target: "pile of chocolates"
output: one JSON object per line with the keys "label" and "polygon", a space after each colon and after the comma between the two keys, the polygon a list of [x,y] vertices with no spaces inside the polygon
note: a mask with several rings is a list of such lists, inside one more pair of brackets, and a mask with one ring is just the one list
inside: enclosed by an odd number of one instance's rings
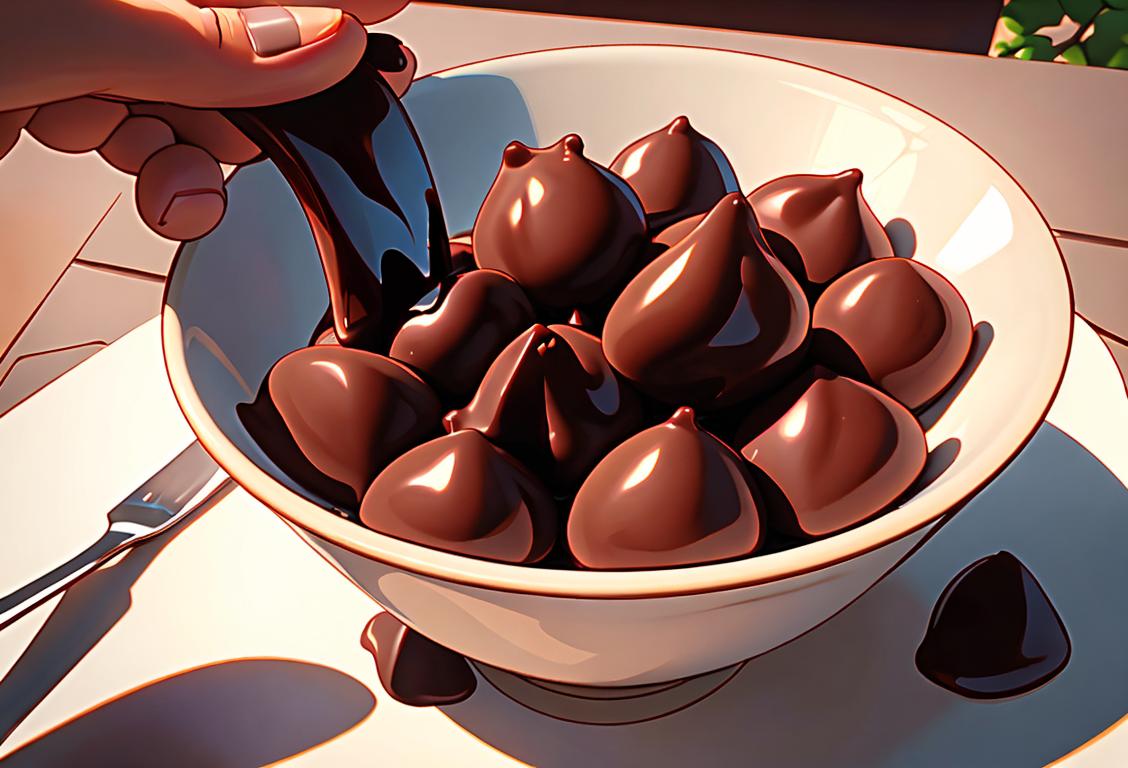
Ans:
{"label": "pile of chocolates", "polygon": [[295,480],[371,530],[441,550],[506,563],[592,569],[650,569],[725,561],[790,546],[852,528],[894,506],[909,493],[926,462],[925,434],[915,415],[954,381],[971,348],[972,324],[966,305],[950,282],[919,262],[896,257],[884,229],[862,197],[860,171],[779,177],[744,196],[721,148],[680,118],[624,148],[606,168],[585,156],[581,137],[571,134],[545,149],[510,143],[469,237],[455,238],[451,248],[452,273],[393,326],[387,348],[367,349],[338,345],[331,331],[274,364],[256,401],[239,408],[244,422],[272,459]]}

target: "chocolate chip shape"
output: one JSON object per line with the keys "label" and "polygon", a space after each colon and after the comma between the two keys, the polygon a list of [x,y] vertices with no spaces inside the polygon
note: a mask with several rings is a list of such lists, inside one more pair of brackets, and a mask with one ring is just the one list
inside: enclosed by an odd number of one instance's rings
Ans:
{"label": "chocolate chip shape", "polygon": [[925,636],[916,654],[917,669],[928,679],[938,685],[968,698],[993,699],[1026,693],[1046,683],[1063,670],[1071,655],[1071,644],[1063,622],[1040,584],[1020,560],[1004,551],[980,559],[965,568],[945,588],[933,610]]}
{"label": "chocolate chip shape", "polygon": [[713,436],[697,426],[692,408],[680,408],[667,422],[641,432],[622,443],[598,464],[578,491],[567,525],[567,543],[578,564],[591,569],[643,569],[691,565],[748,556],[760,546],[763,536],[758,494],[739,456]]}
{"label": "chocolate chip shape", "polygon": [[555,502],[539,480],[512,457],[474,430],[461,430],[430,441],[403,454],[380,473],[363,498],[360,511],[361,523],[380,533],[433,548],[484,559],[521,564],[534,563],[546,557],[556,539],[558,519]]}

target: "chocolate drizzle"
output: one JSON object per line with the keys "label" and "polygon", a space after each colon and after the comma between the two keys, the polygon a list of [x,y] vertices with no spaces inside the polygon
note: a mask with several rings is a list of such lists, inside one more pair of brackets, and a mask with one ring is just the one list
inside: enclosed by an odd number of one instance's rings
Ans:
{"label": "chocolate drizzle", "polygon": [[769,251],[749,205],[737,192],[724,197],[692,232],[642,270],[623,291],[610,310],[604,326],[603,341],[609,363],[649,395],[671,404],[684,402],[704,409],[736,403],[775,385],[799,363],[804,348],[809,324],[809,306],[798,284]]}
{"label": "chocolate drizzle", "polygon": [[375,659],[379,678],[384,690],[400,703],[416,707],[449,705],[465,700],[476,690],[476,678],[465,657],[437,644],[404,624],[387,612],[381,612],[374,617],[366,627],[361,638],[361,644]]}
{"label": "chocolate drizzle", "polygon": [[579,136],[569,135],[548,148],[534,149],[513,141],[504,152],[501,167],[481,207],[473,231],[474,252],[478,266],[508,273],[538,302],[549,307],[566,308],[594,303],[617,285],[637,259],[646,241],[644,213],[635,193],[620,178],[583,156],[583,144]]}
{"label": "chocolate drizzle", "polygon": [[894,256],[892,246],[883,228],[864,199],[861,191],[862,173],[855,168],[835,175],[802,174],[786,176],[769,181],[749,194],[748,198],[775,254],[804,285],[816,292],[843,272],[870,259]]}
{"label": "chocolate drizzle", "polygon": [[[923,430],[906,408],[874,388],[819,370],[758,407],[741,428],[741,454],[761,473],[769,518],[775,529],[794,538],[811,539],[833,534],[874,517],[899,499],[918,477],[924,466],[927,450]],[[780,406],[791,404],[779,417]]]}
{"label": "chocolate drizzle", "polygon": [[604,454],[641,425],[641,406],[635,393],[625,385],[606,361],[598,338],[570,325],[545,326],[537,324],[527,330],[507,346],[491,366],[470,404],[446,416],[448,429],[476,429],[549,478],[555,490],[573,489]]}
{"label": "chocolate drizzle", "polygon": [[576,560],[585,567],[603,569],[631,569],[671,567],[718,561],[749,555],[760,546],[763,536],[757,493],[740,458],[724,444],[697,426],[692,408],[681,408],[665,423],[643,431],[621,444],[596,466],[578,492],[567,525],[568,544]]}
{"label": "chocolate drizzle", "polygon": [[453,276],[436,306],[407,320],[391,344],[389,355],[410,365],[419,371],[445,395],[463,403],[472,393],[493,359],[509,342],[534,321],[534,310],[521,288],[505,274],[491,270],[477,270]]}
{"label": "chocolate drizzle", "polygon": [[[415,301],[435,287],[450,270],[450,255],[442,213],[427,163],[406,113],[378,71],[395,71],[407,65],[398,40],[390,35],[370,34],[363,59],[347,77],[324,91],[298,101],[266,107],[224,110],[224,114],[256,143],[278,167],[298,197],[311,226],[329,290],[336,336],[344,346],[383,350]],[[385,292],[384,283],[396,288]]]}
{"label": "chocolate drizzle", "polygon": [[254,404],[238,405],[238,414],[258,444],[282,470],[334,504],[355,510],[369,484],[389,461],[439,430],[440,404],[428,386],[403,365],[380,355],[333,345],[322,345],[295,350],[273,365]]}
{"label": "chocolate drizzle", "polygon": [[446,551],[497,561],[523,564],[541,561],[552,548],[557,532],[557,514],[554,502],[542,483],[512,457],[489,442],[476,430],[461,430],[413,448],[390,464],[373,482],[361,503],[360,520],[371,529],[394,537]]}
{"label": "chocolate drizzle", "polygon": [[933,611],[926,634],[916,654],[916,663],[921,674],[938,685],[968,698],[995,699],[1027,693],[1051,680],[1066,666],[1071,655],[1071,644],[1063,622],[1042,587],[1026,567],[1012,554],[1004,551],[978,560],[956,575],[940,597]]}
{"label": "chocolate drizzle", "polygon": [[834,281],[816,302],[812,320],[812,339],[815,356],[833,369],[874,384],[910,409],[920,408],[940,394],[955,378],[968,355],[974,334],[970,314],[958,291],[936,271],[909,259],[891,258],[865,263]]}
{"label": "chocolate drizzle", "polygon": [[659,229],[679,219],[708,211],[727,193],[739,191],[735,175],[729,162],[717,145],[692,127],[687,117],[681,115],[664,127],[639,139],[621,151],[611,163],[610,169],[624,178],[638,194],[651,229]]}

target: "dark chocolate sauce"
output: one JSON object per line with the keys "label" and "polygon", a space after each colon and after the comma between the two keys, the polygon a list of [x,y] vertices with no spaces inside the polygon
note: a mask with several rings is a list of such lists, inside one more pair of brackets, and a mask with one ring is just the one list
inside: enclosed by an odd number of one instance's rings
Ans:
{"label": "dark chocolate sauce", "polygon": [[512,276],[537,302],[549,307],[566,308],[594,303],[617,286],[637,260],[647,238],[643,209],[633,190],[614,174],[583,156],[583,144],[579,136],[569,135],[550,147],[535,150],[515,141],[505,149],[500,170],[480,209],[473,231],[474,256],[479,267],[499,270]]}
{"label": "dark chocolate sauce", "polygon": [[861,191],[862,173],[857,168],[834,175],[801,174],[786,176],[769,181],[749,194],[748,198],[775,254],[807,288],[816,292],[842,273],[870,259],[894,256],[892,246],[884,229],[864,199]]}
{"label": "dark chocolate sauce", "polygon": [[811,539],[836,533],[875,516],[897,501],[912,485],[924,467],[927,451],[924,433],[912,414],[896,401],[872,387],[818,369],[754,409],[740,432],[741,453],[758,471],[770,521],[777,530],[794,538]]}
{"label": "dark chocolate sauce", "polygon": [[333,503],[354,511],[369,485],[386,464],[407,449],[428,438],[440,428],[441,405],[426,383],[400,363],[379,355],[335,345],[322,345],[296,350],[274,364],[253,404],[241,404],[237,410],[244,424],[264,452],[292,478]]}
{"label": "dark chocolate sauce", "polygon": [[453,276],[446,285],[437,305],[408,319],[395,337],[390,347],[389,356],[407,363],[420,372],[446,396],[461,404],[472,394],[493,360],[509,342],[534,322],[534,309],[522,290],[508,275],[492,270],[476,270]]}
{"label": "dark chocolate sauce", "polygon": [[360,520],[369,528],[394,537],[446,551],[497,561],[521,564],[537,562],[547,556],[557,536],[557,512],[555,502],[539,480],[512,457],[474,430],[461,430],[424,443],[397,458],[374,480],[361,503]]}
{"label": "dark chocolate sauce", "polygon": [[863,264],[834,281],[817,300],[812,317],[812,338],[814,354],[821,362],[840,372],[872,383],[912,410],[921,407],[941,393],[958,374],[971,348],[973,329],[969,311],[956,289],[941,275],[925,265],[907,259],[889,258]]}
{"label": "dark chocolate sauce", "polygon": [[599,339],[572,325],[535,325],[512,341],[491,365],[471,403],[445,417],[449,429],[476,429],[549,479],[551,486],[558,491],[573,490],[600,458],[643,423],[639,397],[620,378],[605,360]]}
{"label": "dark chocolate sauce", "polygon": [[378,72],[403,70],[407,63],[396,37],[370,33],[365,54],[351,74],[325,91],[294,102],[258,108],[224,110],[224,114],[256,143],[277,166],[297,196],[308,218],[321,259],[331,300],[336,336],[344,346],[383,350],[413,304],[450,272],[450,254],[441,210],[427,163],[406,113]]}
{"label": "dark chocolate sauce", "polygon": [[570,551],[581,566],[594,569],[638,569],[672,567],[719,561],[749,555],[760,546],[764,534],[757,495],[748,472],[739,456],[715,437],[697,426],[692,408],[680,408],[666,423],[641,431],[610,452],[589,475],[578,492],[566,527]]}
{"label": "dark chocolate sauce", "polygon": [[610,169],[624,178],[638,194],[651,229],[660,229],[679,219],[709,211],[726,193],[740,191],[730,163],[716,144],[695,130],[686,116],[680,116],[664,127],[635,141],[620,152],[610,165]]}
{"label": "dark chocolate sauce", "polygon": [[465,657],[441,646],[408,627],[389,613],[383,612],[373,618],[362,634],[361,644],[375,659],[379,678],[385,691],[397,701],[410,706],[442,706],[463,701],[473,694],[476,688],[476,678]]}
{"label": "dark chocolate sauce", "polygon": [[926,634],[916,654],[916,664],[921,674],[938,685],[968,698],[995,699],[1026,693],[1048,682],[1066,666],[1071,654],[1071,644],[1063,622],[1042,587],[1026,567],[1011,553],[1003,551],[976,561],[960,572],[944,590],[933,611]]}
{"label": "dark chocolate sauce", "polygon": [[736,403],[774,386],[797,366],[804,351],[809,323],[809,308],[801,287],[769,251],[748,202],[736,192],[723,198],[691,233],[644,268],[621,293],[608,314],[603,331],[603,345],[610,364],[649,395],[671,404],[685,403],[705,409]]}

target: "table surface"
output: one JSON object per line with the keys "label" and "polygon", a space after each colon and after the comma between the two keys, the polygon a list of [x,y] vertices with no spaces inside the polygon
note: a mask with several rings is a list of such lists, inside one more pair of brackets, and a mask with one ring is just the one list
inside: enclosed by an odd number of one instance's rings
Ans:
{"label": "table surface", "polygon": [[[289,742],[266,744],[236,738],[203,745],[237,764],[286,757],[318,745],[294,760],[333,766],[349,755],[391,755],[457,754],[471,764],[504,764],[486,713],[472,727],[450,728],[449,713],[401,708],[381,693],[369,658],[353,639],[376,608],[272,516],[238,490],[169,543],[149,545],[88,580],[71,598],[43,607],[0,635],[0,735],[6,731],[3,716],[22,720],[0,748],[2,754],[87,708],[160,677],[200,667],[141,698],[159,710],[180,712],[186,699],[204,727],[225,722],[206,705],[238,698],[246,680],[260,681],[265,691],[311,690],[324,701],[325,716],[307,724],[281,701],[271,714],[293,734]],[[0,419],[0,484],[6,509],[36,508],[59,516],[52,527],[6,515],[0,538],[17,542],[0,567],[0,589],[11,588],[20,575],[65,558],[101,532],[106,510],[192,439],[159,373],[152,324],[112,343],[158,312],[163,281],[176,246],[147,232],[133,211],[130,180],[91,155],[62,155],[25,138],[0,164],[0,226],[16,259],[34,262],[34,282],[53,288],[0,360],[0,414],[100,350],[104,351]],[[1113,150],[1128,119],[1128,76],[1119,72],[738,32],[417,4],[383,26],[415,48],[422,73],[498,55],[562,46],[641,42],[706,46],[761,53],[822,67],[879,87],[938,116],[976,141],[1012,172],[1046,215],[1067,260],[1081,316],[1069,377],[1050,419],[1123,481],[1128,475],[1123,432],[1128,425],[1128,400],[1113,360],[1128,371],[1128,314],[1123,297],[1128,278],[1128,224],[1121,185],[1128,176],[1128,154]],[[68,727],[69,739],[42,739],[54,750],[95,743],[126,727],[121,715],[136,695]],[[1124,727],[1068,759],[1070,765],[1107,765],[1110,754],[1128,748]],[[1041,763],[1065,753],[1108,725],[1115,717],[1079,725],[1066,743],[1040,749]],[[67,467],[67,478],[45,503],[34,474],[52,461]],[[103,435],[115,435],[113,461],[109,468],[97,451]],[[540,765],[540,755],[528,744],[511,745],[510,754]],[[94,594],[96,615],[82,613],[83,596]],[[598,742],[611,755],[624,744],[606,737]],[[15,696],[37,708],[5,706]],[[205,678],[216,683],[198,691],[193,681]],[[7,320],[0,308],[0,350]],[[93,733],[91,721],[107,725],[105,734]],[[300,605],[300,625],[287,613]],[[50,547],[33,544],[49,532]],[[59,445],[72,428],[77,439]]]}

